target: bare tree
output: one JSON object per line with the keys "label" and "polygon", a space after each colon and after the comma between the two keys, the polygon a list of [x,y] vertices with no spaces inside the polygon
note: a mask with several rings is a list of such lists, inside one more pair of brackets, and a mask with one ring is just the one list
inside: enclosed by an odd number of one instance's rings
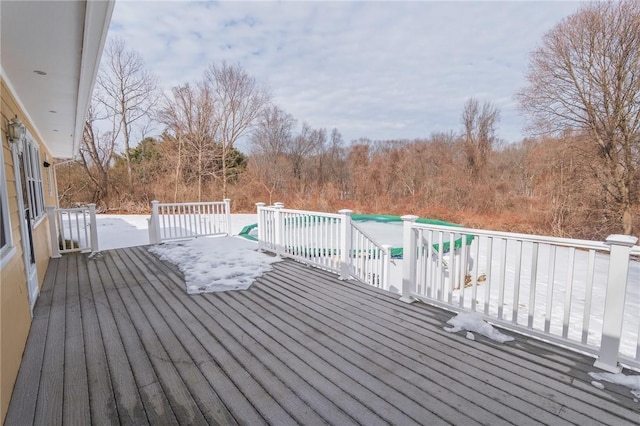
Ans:
{"label": "bare tree", "polygon": [[109,172],[111,167],[111,163],[114,157],[115,141],[113,132],[101,133],[96,124],[98,120],[95,110],[95,100],[94,103],[90,106],[83,131],[83,136],[79,152],[80,161],[94,188],[93,197],[92,201],[101,204],[107,209],[109,208],[110,198],[110,185]]}
{"label": "bare tree", "polygon": [[156,77],[146,69],[144,62],[140,55],[135,51],[127,49],[123,39],[113,39],[108,45],[105,51],[105,57],[97,81],[98,95],[101,103],[109,114],[109,118],[117,125],[117,132],[118,140],[121,134],[124,147],[124,156],[126,161],[130,190],[133,186],[130,154],[132,133],[134,124],[140,124],[144,128],[148,124],[144,122],[150,118],[152,108],[157,104],[158,98]]}
{"label": "bare tree", "polygon": [[293,138],[292,134],[296,121],[292,116],[273,104],[264,109],[257,121],[250,138],[252,155],[251,162],[260,183],[269,194],[269,203],[271,203],[275,192],[282,189],[283,184],[291,175],[285,171],[290,168],[286,155]]}
{"label": "bare tree", "polygon": [[304,170],[304,162],[312,157],[322,152],[322,149],[326,140],[326,131],[323,129],[312,129],[308,123],[304,122],[301,129],[300,133],[293,138],[287,150],[288,157],[292,165],[293,177],[304,186],[304,182],[302,182]]}
{"label": "bare tree", "polygon": [[220,65],[212,64],[205,73],[205,80],[210,87],[217,104],[215,119],[218,127],[215,142],[221,145],[221,176],[223,187],[223,196],[227,197],[227,184],[230,171],[227,163],[229,153],[233,150],[235,143],[248,132],[265,107],[269,104],[270,96],[266,89],[259,86],[254,78],[238,65],[230,65],[224,62]]}
{"label": "bare tree", "polygon": [[293,129],[296,123],[294,117],[275,105],[271,105],[263,110],[257,121],[251,136],[251,150],[253,154],[265,155],[272,158],[284,154],[287,150],[291,142]]}
{"label": "bare tree", "polygon": [[464,146],[467,159],[467,163],[471,172],[474,177],[479,177],[481,173],[487,164],[487,159],[496,141],[496,127],[500,117],[499,110],[489,102],[485,102],[481,107],[478,100],[471,98],[465,102],[462,120],[464,127]]}
{"label": "bare tree", "polygon": [[328,166],[327,171],[330,175],[330,177],[340,190],[340,196],[344,198],[344,194],[347,189],[348,173],[346,165],[346,150],[345,150],[343,137],[337,128],[333,128],[331,132],[327,149],[326,154]]}
{"label": "bare tree", "polygon": [[622,230],[626,235],[632,232],[632,210],[639,202],[639,182],[637,169],[640,162],[640,2],[633,0],[624,0],[617,2],[596,2],[587,5],[563,21],[544,36],[541,47],[532,54],[527,76],[528,85],[518,96],[522,108],[531,115],[534,125],[541,129],[560,134],[569,130],[579,130],[588,135],[588,140],[597,146],[600,165],[598,173],[602,185],[615,201],[620,217]]}
{"label": "bare tree", "polygon": [[218,123],[215,119],[215,100],[209,86],[205,84],[199,84],[196,88],[187,84],[172,89],[171,96],[166,98],[164,105],[159,112],[159,120],[167,126],[167,131],[177,140],[178,146],[175,174],[176,183],[174,198],[177,198],[179,177],[184,174],[183,158],[187,160],[186,165],[197,183],[198,201],[202,201],[203,187],[206,178],[213,175],[212,164],[214,160],[215,149],[213,141],[218,129]]}

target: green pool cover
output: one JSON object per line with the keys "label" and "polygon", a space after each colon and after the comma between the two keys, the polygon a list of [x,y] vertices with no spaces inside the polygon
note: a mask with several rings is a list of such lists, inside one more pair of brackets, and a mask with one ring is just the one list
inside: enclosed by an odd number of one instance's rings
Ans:
{"label": "green pool cover", "polygon": [[[394,223],[403,222],[400,216],[395,215],[377,214],[352,214],[351,219],[356,222],[363,222],[370,221],[382,223]],[[418,218],[415,223],[456,227],[460,227],[460,225],[435,219],[423,218]],[[298,224],[312,224],[320,221],[324,218],[320,216],[309,215],[300,217],[293,218]],[[258,227],[257,223],[244,227],[238,235],[250,240],[257,241],[256,237],[250,234],[252,230]],[[403,247],[395,247],[391,249],[391,257],[397,259],[401,259],[403,255]],[[463,238],[461,237],[454,241],[454,249],[458,249],[462,246]],[[466,235],[464,239],[467,246],[470,245],[474,239],[474,235]],[[443,253],[448,253],[450,250],[450,241],[443,242]],[[436,252],[440,252],[438,243],[432,246]]]}

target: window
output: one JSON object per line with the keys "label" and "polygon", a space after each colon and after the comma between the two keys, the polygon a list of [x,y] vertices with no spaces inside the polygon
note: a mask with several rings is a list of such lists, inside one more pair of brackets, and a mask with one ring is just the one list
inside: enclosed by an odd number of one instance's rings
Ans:
{"label": "window", "polygon": [[3,186],[2,191],[2,199],[0,203],[0,251],[2,251],[5,247],[9,245],[9,238],[10,234],[9,223],[8,210],[5,205],[5,201],[6,195],[4,188]]}
{"label": "window", "polygon": [[26,194],[30,210],[30,215],[32,219],[36,219],[43,215],[45,211],[43,185],[41,167],[41,160],[39,146],[31,137],[27,136],[24,147],[22,158],[23,163],[25,184],[27,192]]}

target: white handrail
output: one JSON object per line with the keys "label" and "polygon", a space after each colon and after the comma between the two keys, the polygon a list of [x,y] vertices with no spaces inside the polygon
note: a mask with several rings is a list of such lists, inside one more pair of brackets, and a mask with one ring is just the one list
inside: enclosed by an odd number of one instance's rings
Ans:
{"label": "white handrail", "polygon": [[[637,252],[635,237],[612,236],[605,242],[568,239],[415,223],[414,217],[403,217],[405,221],[404,241],[403,300],[410,301],[418,299],[449,309],[479,311],[492,322],[598,355],[597,367],[617,372],[619,358],[631,365],[640,366],[640,349],[630,356],[620,354],[621,342],[635,348],[640,347],[640,334],[637,328],[629,327],[623,330],[622,323],[637,324],[637,307],[624,300],[628,286],[640,284],[629,282],[628,273],[631,254]],[[462,240],[456,247],[454,256],[449,252],[448,267],[443,266],[439,247],[453,247],[458,238]]]}
{"label": "white handrail", "polygon": [[85,207],[63,209],[50,206],[46,208],[49,220],[51,251],[51,257],[57,258],[66,253],[79,252],[90,252],[95,253],[99,251],[95,208],[95,204],[89,204]]}
{"label": "white handrail", "polygon": [[292,258],[307,264],[337,273],[341,279],[354,278],[371,285],[385,289],[389,289],[390,248],[377,243],[366,233],[351,222],[351,210],[341,210],[338,214],[289,209],[285,209],[281,202],[269,207],[262,203],[257,203],[259,249],[275,253],[280,256]]}
{"label": "white handrail", "polygon": [[152,201],[152,213],[149,219],[149,239],[151,244],[158,244],[164,241],[193,238],[205,236],[231,234],[230,203],[229,198],[219,202],[162,203],[158,201]]}
{"label": "white handrail", "polygon": [[[619,371],[618,361],[640,369],[640,320],[637,315],[637,300],[625,296],[632,286],[640,286],[640,281],[629,275],[630,261],[640,254],[635,237],[612,236],[605,242],[551,237],[418,223],[417,216],[403,216],[402,300],[409,302],[419,300],[453,311],[479,311],[489,322],[598,356],[596,366],[609,371]],[[354,278],[375,286],[389,289],[389,248],[381,245],[351,221],[351,210],[342,210],[337,214],[285,209],[281,202],[270,207],[257,203],[259,248],[340,274],[340,279]]]}
{"label": "white handrail", "polygon": [[372,286],[389,290],[390,282],[390,252],[391,246],[377,243],[374,239],[355,223],[351,221],[351,235],[352,241],[351,246],[352,250],[350,266],[350,271],[351,275]]}

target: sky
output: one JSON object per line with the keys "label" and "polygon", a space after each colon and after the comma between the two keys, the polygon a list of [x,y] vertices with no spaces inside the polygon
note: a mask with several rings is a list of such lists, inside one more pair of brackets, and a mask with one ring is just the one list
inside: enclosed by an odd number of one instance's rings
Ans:
{"label": "sky", "polygon": [[226,62],[239,65],[270,91],[276,104],[297,119],[299,127],[304,121],[314,128],[338,129],[346,142],[365,137],[376,140],[423,138],[437,132],[462,131],[461,116],[465,101],[471,97],[492,103],[502,111],[497,136],[509,143],[526,137],[525,121],[513,96],[526,85],[525,77],[530,54],[540,45],[543,35],[565,18],[578,10],[582,3],[573,1],[376,1],[228,1],[218,2],[117,0],[108,37],[122,37],[129,48],[137,50],[149,68],[156,74],[162,89],[199,81],[209,64]]}

